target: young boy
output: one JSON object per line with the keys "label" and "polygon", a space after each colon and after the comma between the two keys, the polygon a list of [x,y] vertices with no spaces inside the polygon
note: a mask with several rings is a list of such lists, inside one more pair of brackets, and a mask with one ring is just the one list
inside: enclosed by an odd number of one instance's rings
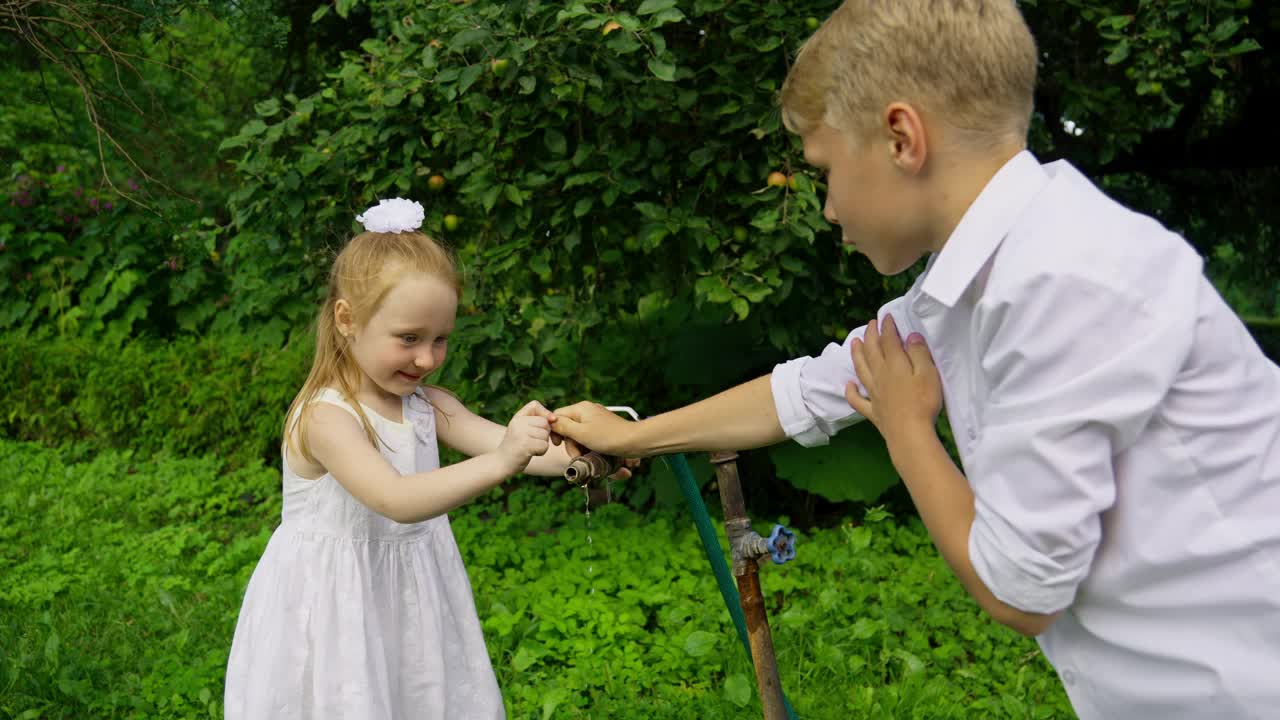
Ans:
{"label": "young boy", "polygon": [[[681,409],[632,424],[589,402],[556,410],[555,431],[578,444],[624,456],[765,446],[788,437],[813,446],[864,417],[876,424],[940,552],[981,607],[997,620],[1037,639],[1082,719],[1275,718],[1280,711],[1280,375],[1202,274],[1202,259],[1180,237],[1110,200],[1065,161],[1042,166],[1025,148],[1037,63],[1035,44],[1013,0],[849,0],[805,43],[783,87],[782,107],[788,126],[802,136],[807,160],[828,172],[827,218],[884,274],[898,274],[929,253],[930,263],[907,294],[883,306],[877,319],[816,357],[791,360],[763,377]],[[943,397],[966,475],[952,463],[933,430]]]}

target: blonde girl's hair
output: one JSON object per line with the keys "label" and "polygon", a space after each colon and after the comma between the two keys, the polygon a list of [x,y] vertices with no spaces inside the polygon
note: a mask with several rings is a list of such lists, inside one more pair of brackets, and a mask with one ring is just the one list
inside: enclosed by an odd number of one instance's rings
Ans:
{"label": "blonde girl's hair", "polygon": [[789,130],[804,134],[821,122],[861,139],[876,129],[880,111],[893,101],[904,101],[922,108],[973,141],[991,146],[1014,140],[1025,143],[1033,106],[1038,58],[1036,44],[1014,0],[846,0],[801,48],[781,90],[782,117]]}
{"label": "blonde girl's hair", "polygon": [[375,314],[389,291],[407,274],[421,273],[440,279],[462,296],[463,282],[454,259],[448,250],[422,232],[409,231],[394,233],[364,232],[351,239],[336,257],[330,272],[326,296],[317,316],[315,327],[315,354],[311,369],[302,387],[293,400],[286,416],[283,435],[288,451],[299,454],[310,462],[316,462],[308,446],[306,432],[310,414],[304,411],[320,390],[326,387],[336,387],[357,413],[369,442],[377,447],[379,439],[370,420],[356,397],[360,371],[348,349],[348,340],[337,330],[334,307],[339,299],[346,300],[351,307],[353,323],[363,325]]}

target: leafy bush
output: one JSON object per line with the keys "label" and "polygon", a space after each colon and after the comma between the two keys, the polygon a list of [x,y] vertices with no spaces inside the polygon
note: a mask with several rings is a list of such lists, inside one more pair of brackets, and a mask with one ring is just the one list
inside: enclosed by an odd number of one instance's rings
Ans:
{"label": "leafy bush", "polygon": [[[257,460],[276,465],[283,414],[308,371],[313,346],[302,339],[279,351],[255,337],[184,337],[173,341],[137,340],[118,347],[72,339],[41,340],[21,334],[0,337],[0,377],[5,377],[9,389],[0,396],[0,437],[39,441],[52,446],[73,440],[88,447],[131,449],[147,454],[164,451],[188,455],[216,454],[235,468]],[[899,481],[878,435],[870,425],[845,431],[829,448],[804,449],[790,442],[753,454],[752,476],[762,487],[754,507],[777,495],[775,473],[801,490],[837,502],[873,502]],[[656,463],[630,500],[637,506],[682,504],[673,474]],[[473,397],[491,397],[495,391],[460,380],[452,387],[472,406],[494,418],[504,417],[492,408],[524,399],[501,396],[502,403],[475,403]],[[552,405],[579,399],[576,395],[541,397]],[[698,476],[705,484],[712,476],[709,465],[701,464]],[[802,510],[782,510],[810,523],[813,519]],[[782,509],[791,503],[783,497],[771,504]],[[454,354],[449,363],[465,362]]]}
{"label": "leafy bush", "polygon": [[0,376],[6,379],[6,391],[0,395],[0,436],[56,444],[76,441],[88,447],[133,449],[144,456],[164,451],[186,455],[217,455],[236,468],[259,460],[276,463],[283,415],[309,367],[310,350],[302,345],[275,351],[249,338],[188,338],[178,342],[135,341],[118,348],[81,340],[42,340],[15,334],[0,344]]}
{"label": "leafy bush", "polygon": [[[278,492],[266,503],[257,489],[280,482],[278,472],[254,465],[232,472],[217,458],[186,459],[121,452],[60,451],[0,440],[0,464],[7,478],[0,492],[0,618],[0,718],[220,718],[223,672],[244,586],[280,515]],[[489,649],[512,718],[735,718],[756,716],[753,673],[735,636],[690,523],[678,513],[635,513],[615,504],[584,511],[581,496],[555,494],[536,482],[514,482],[451,516],[467,564]],[[801,535],[797,560],[761,573],[784,687],[801,718],[1072,718],[1060,685],[1032,642],[986,619],[947,570],[917,520],[900,524],[875,511],[864,522]]]}
{"label": "leafy bush", "polygon": [[[785,74],[787,55],[809,31],[803,17],[827,5],[817,2],[784,8],[775,4],[649,0],[628,13],[586,3],[478,3],[368,4],[376,34],[332,72],[314,95],[271,98],[258,105],[259,116],[221,146],[235,157],[242,182],[229,199],[233,222],[227,253],[237,299],[214,324],[258,324],[279,339],[311,313],[329,252],[353,232],[353,216],[377,198],[404,194],[427,204],[426,230],[456,247],[471,279],[457,339],[469,349],[447,374],[509,397],[581,395],[614,397],[653,411],[695,391],[767,370],[777,358],[837,335],[877,305],[887,282],[847,254],[827,231],[813,177],[801,167],[797,140],[781,129],[775,95]],[[771,170],[788,173],[795,187],[765,185]]]}

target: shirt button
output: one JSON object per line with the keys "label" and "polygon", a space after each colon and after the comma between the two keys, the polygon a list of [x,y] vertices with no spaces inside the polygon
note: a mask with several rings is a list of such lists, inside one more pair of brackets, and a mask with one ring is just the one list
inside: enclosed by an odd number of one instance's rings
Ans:
{"label": "shirt button", "polygon": [[970,427],[967,432],[967,436],[971,441],[976,440],[977,436],[977,432],[975,428]]}
{"label": "shirt button", "polygon": [[1062,675],[1062,679],[1065,685],[1069,686],[1074,685],[1075,680],[1075,676],[1074,672],[1068,669],[1063,671]]}

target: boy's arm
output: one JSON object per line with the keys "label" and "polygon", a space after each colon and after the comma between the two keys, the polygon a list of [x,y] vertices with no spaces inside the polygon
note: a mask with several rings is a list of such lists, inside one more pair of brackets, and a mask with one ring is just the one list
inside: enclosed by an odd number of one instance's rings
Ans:
{"label": "boy's arm", "polygon": [[1192,345],[1200,259],[1192,253],[1172,253],[1125,278],[1087,277],[1082,273],[1045,272],[990,290],[975,308],[973,346],[980,363],[978,374],[987,389],[980,406],[961,409],[982,421],[969,436],[956,439],[966,451],[966,470],[976,500],[967,553],[979,578],[1002,601],[1032,612],[1053,612],[1070,606],[1081,583],[1089,576],[1102,536],[1102,517],[1117,500],[1117,461],[1140,439],[1172,386]]}
{"label": "boy's arm", "polygon": [[1045,614],[1025,611],[999,600],[979,577],[969,556],[969,538],[975,515],[975,499],[968,482],[951,459],[936,434],[935,425],[942,403],[941,379],[922,336],[910,335],[904,352],[893,318],[888,316],[881,325],[869,323],[864,338],[851,349],[852,360],[865,381],[865,394],[851,384],[845,389],[848,403],[873,422],[885,439],[891,458],[937,548],[967,591],[992,618],[1028,636],[1040,635],[1058,617],[1058,611]]}
{"label": "boy's arm", "polygon": [[894,463],[934,543],[963,586],[981,607],[994,619],[1028,637],[1040,635],[1057,619],[1061,611],[1046,614],[1023,611],[1000,600],[978,576],[969,556],[969,538],[975,515],[973,494],[966,479],[951,459],[933,429],[929,427],[918,433],[899,437],[889,449]]}
{"label": "boy's arm", "polygon": [[[989,291],[975,310],[972,339],[976,374],[987,390],[974,398],[975,405],[949,408],[950,415],[969,427],[958,439],[968,472],[966,479],[950,461],[928,423],[913,421],[882,429],[894,461],[936,543],[967,589],[995,618],[1029,635],[1044,631],[1059,612],[1069,607],[1089,573],[1102,536],[1102,517],[1116,499],[1116,459],[1137,443],[1172,385],[1189,350],[1196,316],[1195,295],[1200,265],[1172,258],[1173,265],[1154,273],[1171,291],[1146,295],[1134,290],[1138,283],[1105,284],[1078,274],[1046,273]],[[881,397],[887,413],[911,404],[909,395]],[[868,383],[883,386],[872,368]],[[850,390],[849,402],[856,406],[862,401]]]}
{"label": "boy's arm", "polygon": [[[633,457],[679,452],[753,449],[774,444],[791,437],[805,446],[825,445],[836,432],[862,419],[844,400],[844,385],[858,381],[848,354],[851,342],[862,337],[865,328],[858,327],[849,334],[843,344],[831,343],[818,356],[800,358],[776,366],[773,372],[693,404],[634,423],[618,417],[597,404],[586,402],[555,410],[554,432],[582,445],[605,453]],[[895,310],[904,316],[905,298],[897,298],[880,309],[880,317]]]}
{"label": "boy's arm", "polygon": [[555,410],[554,432],[573,439],[577,444],[603,453],[628,457],[639,457],[697,450],[743,450],[769,445],[785,439],[774,405],[770,384],[770,376],[766,375],[685,407],[636,422],[625,420],[595,403],[583,402]]}

